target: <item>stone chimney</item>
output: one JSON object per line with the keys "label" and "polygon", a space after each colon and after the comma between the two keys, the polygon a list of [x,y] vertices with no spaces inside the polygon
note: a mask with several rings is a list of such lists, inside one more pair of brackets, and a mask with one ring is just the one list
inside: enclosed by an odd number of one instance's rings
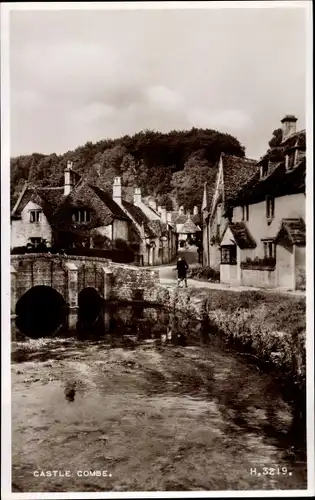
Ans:
{"label": "stone chimney", "polygon": [[113,187],[113,199],[116,203],[120,205],[122,200],[122,194],[121,179],[120,177],[116,177],[114,178]]}
{"label": "stone chimney", "polygon": [[161,214],[162,208],[159,204],[157,207],[157,211],[160,215]]}
{"label": "stone chimney", "polygon": [[141,189],[142,188],[136,187],[134,190],[133,201],[134,205],[138,205],[142,202]]}
{"label": "stone chimney", "polygon": [[198,215],[199,213],[198,207],[196,206],[194,206],[193,213],[194,216]]}
{"label": "stone chimney", "polygon": [[72,171],[73,164],[71,161],[67,161],[67,166],[64,172],[64,195],[67,196],[69,195],[73,187],[74,182],[73,175],[73,169]]}
{"label": "stone chimney", "polygon": [[286,115],[281,121],[283,134],[282,141],[283,141],[292,134],[296,132],[296,126],[297,118],[293,115]]}
{"label": "stone chimney", "polygon": [[161,216],[161,222],[163,223],[167,223],[167,211],[165,206],[163,206],[162,205],[160,214]]}
{"label": "stone chimney", "polygon": [[171,224],[172,222],[172,212],[167,212],[167,222]]}
{"label": "stone chimney", "polygon": [[185,206],[180,206],[179,211],[179,215],[184,215],[185,212],[184,207]]}
{"label": "stone chimney", "polygon": [[149,201],[149,205],[152,209],[156,211],[157,209],[157,205],[156,201],[152,198],[150,198]]}

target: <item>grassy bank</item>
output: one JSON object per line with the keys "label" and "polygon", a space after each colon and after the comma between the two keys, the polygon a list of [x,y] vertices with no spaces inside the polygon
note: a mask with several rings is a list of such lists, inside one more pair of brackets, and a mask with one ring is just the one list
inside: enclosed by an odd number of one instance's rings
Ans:
{"label": "grassy bank", "polygon": [[259,360],[281,370],[283,374],[292,377],[301,387],[305,382],[306,363],[305,348],[306,320],[306,311],[305,298],[287,296],[277,293],[268,293],[253,291],[238,292],[197,288],[185,289],[175,289],[170,292],[164,289],[161,293],[161,299],[172,308],[176,308],[190,315],[194,315],[197,303],[199,315],[209,322],[209,331],[218,333],[224,338],[252,354]]}

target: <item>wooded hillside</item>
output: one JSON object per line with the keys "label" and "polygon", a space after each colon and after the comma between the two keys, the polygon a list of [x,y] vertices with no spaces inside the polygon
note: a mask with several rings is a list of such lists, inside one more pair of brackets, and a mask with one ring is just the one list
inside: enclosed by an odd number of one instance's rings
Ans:
{"label": "wooded hillside", "polygon": [[74,169],[102,188],[111,191],[114,176],[121,176],[127,199],[135,186],[140,186],[144,195],[155,195],[160,204],[167,205],[170,210],[174,204],[183,205],[190,209],[195,205],[201,205],[203,184],[206,180],[211,181],[215,175],[214,166],[222,152],[244,157],[244,148],[235,137],[214,130],[193,128],[189,131],[172,131],[166,134],[148,130],[139,132],[131,137],[127,136],[113,140],[104,140],[94,143],[90,142],[62,155],[51,154],[47,155],[37,153],[11,158],[11,203],[15,202],[21,189],[26,181],[43,186],[49,185],[56,186],[63,184],[63,173],[68,159],[74,163]]}

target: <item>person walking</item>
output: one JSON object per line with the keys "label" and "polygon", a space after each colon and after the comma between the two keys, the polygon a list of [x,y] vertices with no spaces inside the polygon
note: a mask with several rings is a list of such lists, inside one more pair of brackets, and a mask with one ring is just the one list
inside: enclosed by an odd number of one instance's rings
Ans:
{"label": "person walking", "polygon": [[185,282],[185,287],[187,287],[187,271],[189,267],[187,263],[184,258],[180,257],[178,260],[177,264],[178,282],[178,286],[180,286],[180,283]]}

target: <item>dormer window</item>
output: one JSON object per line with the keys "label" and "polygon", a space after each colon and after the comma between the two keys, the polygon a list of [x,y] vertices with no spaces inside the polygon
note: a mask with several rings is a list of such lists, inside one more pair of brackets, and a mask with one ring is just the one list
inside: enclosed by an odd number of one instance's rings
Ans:
{"label": "dormer window", "polygon": [[87,209],[80,209],[76,211],[75,211],[73,215],[73,220],[76,222],[83,223],[90,222],[91,218],[91,215],[89,210]]}
{"label": "dormer window", "polygon": [[41,222],[42,214],[42,210],[38,209],[34,210],[30,210],[30,222],[32,223],[36,223]]}

